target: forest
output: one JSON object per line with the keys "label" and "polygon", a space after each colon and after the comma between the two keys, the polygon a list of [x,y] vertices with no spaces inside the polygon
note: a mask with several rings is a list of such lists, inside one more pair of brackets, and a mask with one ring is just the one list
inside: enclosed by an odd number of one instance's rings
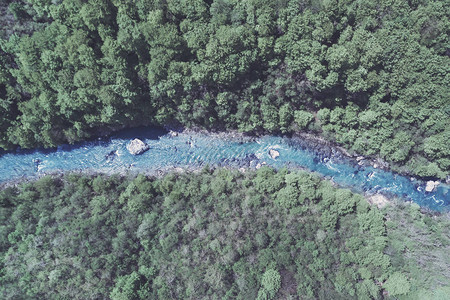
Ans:
{"label": "forest", "polygon": [[0,193],[0,264],[0,299],[11,299],[250,299],[448,299],[450,274],[450,239],[448,215],[422,214],[418,205],[402,202],[381,209],[370,205],[363,196],[333,186],[331,182],[304,171],[275,170],[263,167],[256,171],[241,172],[234,170],[205,168],[195,173],[171,174],[158,178],[141,175],[113,176],[70,173],[3,187]]}
{"label": "forest", "polygon": [[443,0],[342,0],[134,0],[3,0],[0,6],[0,147],[4,149],[46,147],[83,140],[127,127],[152,124],[214,130],[237,130],[250,134],[290,134],[301,131],[308,131],[341,145],[353,153],[379,157],[387,161],[393,170],[425,177],[446,178],[450,169],[450,139],[449,50],[450,6]]}
{"label": "forest", "polygon": [[[0,5],[0,152],[23,148],[48,148],[106,135],[121,129],[147,125],[219,131],[239,131],[249,135],[293,135],[303,131],[344,147],[349,153],[384,159],[392,170],[425,178],[449,179],[450,167],[450,46],[450,6],[443,0],[47,0],[1,0]],[[243,299],[381,299],[446,300],[450,294],[450,213],[431,213],[400,199],[391,199],[383,209],[369,203],[365,197],[305,171],[284,169],[276,170],[264,166],[256,171],[206,167],[199,171],[153,177],[141,174],[119,174],[65,173],[0,185],[0,299]]]}

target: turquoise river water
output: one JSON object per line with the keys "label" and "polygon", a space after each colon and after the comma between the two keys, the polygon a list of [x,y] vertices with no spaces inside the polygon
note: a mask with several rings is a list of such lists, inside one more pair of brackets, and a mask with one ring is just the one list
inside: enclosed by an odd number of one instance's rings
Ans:
{"label": "turquoise river water", "polygon": [[[334,148],[322,146],[296,138],[269,136],[254,138],[231,138],[213,134],[183,133],[173,136],[161,129],[153,128],[140,128],[122,131],[110,137],[74,145],[65,145],[49,150],[22,150],[0,153],[0,182],[18,179],[53,172],[83,170],[113,173],[131,171],[145,171],[151,173],[168,170],[179,167],[199,168],[206,165],[215,166],[230,166],[240,168],[255,168],[265,164],[276,168],[285,167],[303,168],[317,173],[335,182],[341,186],[350,188],[355,191],[371,194],[380,193],[390,196],[398,196],[407,201],[413,201],[421,206],[437,211],[447,211],[450,207],[450,199],[449,186],[441,183],[434,192],[425,192],[425,182],[369,166],[361,166],[354,160],[346,157]],[[135,157],[127,152],[126,145],[134,138],[140,138],[150,146],[150,150]],[[269,154],[270,149],[277,150],[281,155],[274,160]]]}

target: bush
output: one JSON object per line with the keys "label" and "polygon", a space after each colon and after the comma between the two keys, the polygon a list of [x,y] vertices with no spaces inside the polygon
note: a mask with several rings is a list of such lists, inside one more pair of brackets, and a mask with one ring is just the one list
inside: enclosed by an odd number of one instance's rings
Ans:
{"label": "bush", "polygon": [[299,127],[299,129],[303,130],[307,128],[307,126],[311,123],[313,119],[313,115],[310,113],[306,111],[295,111],[294,116],[295,121]]}
{"label": "bush", "polygon": [[278,271],[273,269],[268,269],[263,275],[261,282],[262,288],[265,292],[261,294],[266,294],[270,296],[270,298],[273,298],[274,296],[278,291],[281,286],[281,277]]}

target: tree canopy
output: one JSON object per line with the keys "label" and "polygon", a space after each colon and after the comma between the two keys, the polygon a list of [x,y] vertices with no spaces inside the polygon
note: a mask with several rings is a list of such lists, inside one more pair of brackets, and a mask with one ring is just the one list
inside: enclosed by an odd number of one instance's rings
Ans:
{"label": "tree canopy", "polygon": [[[447,255],[450,245],[447,216],[433,217],[421,213],[416,205],[402,204],[388,206],[382,210],[370,205],[363,196],[333,187],[331,183],[305,172],[275,171],[264,166],[257,171],[205,170],[198,174],[168,175],[158,179],[141,175],[125,177],[117,176],[67,174],[61,177],[47,177],[0,189],[0,294],[2,299],[62,299],[197,299],[212,298],[235,299],[380,299],[399,296],[421,299],[445,293],[449,279],[450,262]],[[295,185],[298,189],[295,197],[289,189]]]}
{"label": "tree canopy", "polygon": [[343,145],[351,151],[366,155],[376,155],[388,161],[395,170],[419,175],[444,178],[450,171],[449,135],[450,119],[448,30],[450,8],[443,0],[391,1],[303,1],[291,0],[264,1],[256,0],[169,1],[66,0],[60,1],[28,0],[8,1],[1,4],[5,30],[0,31],[0,130],[0,147],[9,149],[18,145],[22,147],[51,146],[66,142],[74,142],[124,127],[145,124],[174,124],[218,130],[237,129],[244,132],[291,133],[300,130],[308,130]]}

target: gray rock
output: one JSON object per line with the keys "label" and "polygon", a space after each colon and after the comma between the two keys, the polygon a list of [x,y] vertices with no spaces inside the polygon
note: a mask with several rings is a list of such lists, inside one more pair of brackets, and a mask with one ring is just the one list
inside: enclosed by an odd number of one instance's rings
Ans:
{"label": "gray rock", "polygon": [[377,208],[382,208],[389,204],[389,199],[383,195],[381,194],[376,194],[367,198],[370,204],[374,204],[375,205],[379,207]]}
{"label": "gray rock", "polygon": [[425,189],[426,192],[431,192],[435,190],[436,188],[440,183],[439,181],[427,181]]}
{"label": "gray rock", "polygon": [[275,159],[280,156],[280,154],[277,150],[271,149],[269,151],[269,156],[270,154],[271,158]]}
{"label": "gray rock", "polygon": [[137,139],[132,140],[127,146],[127,150],[133,155],[137,155],[141,154],[149,149],[149,146],[145,143],[139,139],[135,138]]}
{"label": "gray rock", "polygon": [[264,161],[262,162],[258,163],[255,168],[258,169],[259,169],[264,166],[268,164]]}

